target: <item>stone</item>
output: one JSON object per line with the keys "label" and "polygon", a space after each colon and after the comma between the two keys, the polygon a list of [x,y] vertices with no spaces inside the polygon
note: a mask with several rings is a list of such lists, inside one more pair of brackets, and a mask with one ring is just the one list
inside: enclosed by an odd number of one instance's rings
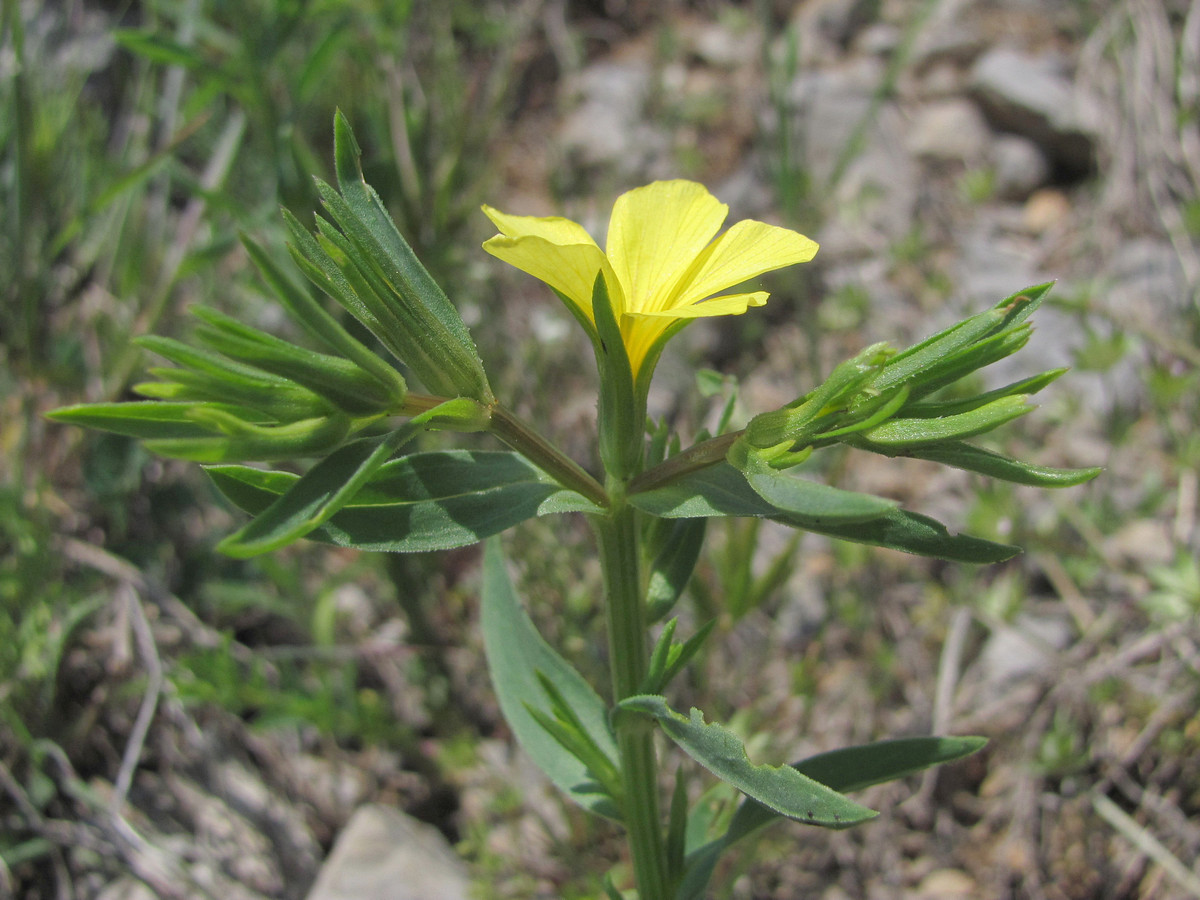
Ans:
{"label": "stone", "polygon": [[566,90],[574,101],[574,107],[564,116],[559,133],[559,142],[568,163],[584,179],[598,171],[611,172],[623,181],[644,177],[647,172],[653,172],[652,162],[669,157],[669,142],[663,133],[648,123],[644,116],[653,81],[653,72],[649,63],[638,56],[600,61],[589,66],[572,79]]}
{"label": "stone", "polygon": [[1049,673],[1055,665],[1055,654],[1069,645],[1072,635],[1071,626],[1063,619],[1020,614],[1012,624],[998,627],[987,640],[980,654],[979,663],[983,682],[994,696],[998,696],[1013,684],[1031,676]]}
{"label": "stone", "polygon": [[983,55],[971,70],[971,90],[991,124],[999,130],[1014,133],[1030,139],[1046,154],[1064,179],[1073,180],[1089,175],[1096,170],[1095,148],[1101,111],[1095,99],[1067,77],[1056,58],[1048,54],[1034,55],[1008,47],[999,47]]}
{"label": "stone", "polygon": [[1047,183],[1051,173],[1049,162],[1036,144],[1031,140],[1015,135],[997,135],[991,142],[989,149],[994,175],[994,188],[997,199],[1008,201],[1024,201],[1037,189]]}
{"label": "stone", "polygon": [[373,804],[360,807],[342,831],[308,895],[306,900],[469,900],[470,879],[465,865],[436,828],[416,820],[393,808]]}
{"label": "stone", "polygon": [[930,160],[975,163],[984,157],[989,145],[990,135],[987,123],[976,105],[964,99],[950,99],[924,105],[914,116],[904,143],[911,154]]}

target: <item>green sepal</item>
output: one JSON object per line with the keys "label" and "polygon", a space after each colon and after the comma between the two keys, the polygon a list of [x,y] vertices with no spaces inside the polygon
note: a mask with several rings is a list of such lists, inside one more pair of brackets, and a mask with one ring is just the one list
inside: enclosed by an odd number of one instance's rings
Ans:
{"label": "green sepal", "polygon": [[190,404],[189,416],[204,426],[205,436],[144,439],[146,450],[159,455],[206,464],[242,461],[276,461],[323,455],[332,451],[341,444],[349,432],[351,421],[348,417],[338,414],[275,425],[261,425],[241,418],[238,410],[231,412],[216,404]]}
{"label": "green sepal", "polygon": [[1052,282],[1028,288],[1011,295],[989,310],[966,319],[892,356],[870,384],[874,392],[881,395],[912,380],[914,398],[936,389],[1013,352],[1028,339],[1028,328],[1021,325],[1038,307],[1053,286]]}
{"label": "green sepal", "polygon": [[186,439],[207,437],[213,434],[212,429],[196,419],[192,411],[198,406],[193,402],[167,402],[155,401],[140,401],[80,404],[59,408],[45,414],[53,421],[101,430],[143,440],[166,439]]}
{"label": "green sepal", "polygon": [[504,718],[524,751],[561,791],[590,812],[620,820],[620,811],[583,762],[561,745],[530,712],[531,708],[553,717],[553,704],[543,688],[543,679],[552,683],[593,746],[616,768],[617,742],[609,723],[607,707],[584,678],[541,637],[517,596],[506,569],[499,541],[493,538],[485,545],[481,599],[481,623],[488,668]]}
{"label": "green sepal", "polygon": [[380,439],[361,439],[344,446],[317,463],[282,495],[246,525],[222,541],[217,549],[235,558],[248,558],[280,548],[305,536],[317,528],[348,503],[390,457],[421,431],[422,423],[414,419]]}
{"label": "green sepal", "polygon": [[622,805],[623,787],[621,777],[615,761],[596,742],[556,684],[543,671],[537,670],[536,675],[550,705],[549,712],[528,703],[524,704],[527,710],[549,734],[557,740],[561,746],[583,764],[596,783],[614,802],[619,809]]}
{"label": "green sepal", "polygon": [[639,688],[639,694],[662,694],[670,683],[696,655],[716,626],[717,620],[710,620],[686,641],[680,644],[674,642],[674,635],[677,627],[678,619],[671,619],[665,626],[652,652],[646,678]]}
{"label": "green sepal", "polygon": [[1093,479],[1103,471],[1103,467],[1059,468],[1030,464],[967,443],[952,441],[925,447],[908,448],[895,454],[939,463],[1014,483],[1044,488],[1056,488],[1077,486]]}
{"label": "green sepal", "polygon": [[1059,368],[1038,374],[987,392],[969,397],[951,400],[931,400],[908,403],[903,409],[904,418],[931,418],[951,416],[972,411],[999,399],[1016,395],[1032,395],[1039,392],[1067,372],[1067,368]]}
{"label": "green sepal", "polygon": [[398,375],[390,384],[385,384],[350,360],[306,349],[244,324],[215,310],[196,307],[193,312],[204,324],[196,330],[196,338],[226,357],[296,383],[323,397],[337,408],[353,416],[371,415],[399,407],[406,395],[402,378],[396,391]]}
{"label": "green sepal", "polygon": [[839,413],[877,374],[891,352],[887,344],[877,343],[866,348],[850,359],[839,364],[825,381],[813,391],[784,408],[757,415],[748,423],[744,440],[754,448],[763,449],[783,444],[802,444],[821,430],[821,423]]}
{"label": "green sepal", "polygon": [[[928,737],[891,740],[837,750],[817,755],[795,764],[796,770],[838,792],[851,792],[902,778],[935,766],[960,759],[981,749],[987,740],[976,737]],[[700,900],[703,896],[717,861],[724,852],[740,840],[767,825],[782,818],[778,813],[748,797],[739,807],[721,836],[706,843],[697,841],[688,848],[684,877],[676,894],[676,900]]]}
{"label": "green sepal", "polygon": [[667,615],[679,599],[694,571],[700,555],[706,531],[706,519],[698,518],[664,522],[665,534],[661,540],[659,550],[649,567],[645,599],[648,619],[651,623],[658,621]]}
{"label": "green sepal", "polygon": [[942,442],[959,440],[988,432],[1033,410],[1026,396],[1019,395],[1000,398],[976,409],[954,415],[935,418],[894,418],[861,434],[859,438],[867,448],[880,447],[896,450],[923,447]]}
{"label": "green sepal", "polygon": [[598,423],[600,452],[607,474],[622,480],[637,471],[644,451],[643,426],[645,419],[645,401],[635,393],[632,369],[603,275],[599,272],[593,286],[592,307],[597,336],[596,355],[600,378]]}
{"label": "green sepal", "polygon": [[198,400],[227,403],[260,410],[276,421],[282,422],[311,417],[332,412],[330,404],[316,393],[285,378],[167,337],[149,335],[135,338],[135,344],[175,364],[181,368],[151,368],[150,374],[187,390],[174,392],[141,384],[135,389],[144,396]]}
{"label": "green sepal", "polygon": [[253,382],[239,377],[227,379],[191,369],[159,367],[152,367],[147,371],[160,381],[135,383],[130,390],[142,397],[176,402],[219,403],[257,411],[265,421],[286,422],[319,417],[334,412],[334,408],[327,400],[299,385],[280,379],[264,377]]}
{"label": "green sepal", "polygon": [[[513,452],[453,450],[411,454],[385,463],[366,485],[333,516],[306,537],[362,550],[393,552],[416,552],[450,549],[478,542],[532,517],[569,512],[600,513],[599,508],[574,492],[565,489],[521,456]],[[251,515],[258,515],[289,490],[300,478],[291,473],[240,466],[216,466],[205,469],[218,488],[232,503]]]}
{"label": "green sepal", "polygon": [[695,760],[723,781],[777,813],[808,823],[836,829],[846,828],[874,818],[878,814],[803,774],[791,766],[754,765],[748,758],[745,747],[733,732],[716,723],[706,723],[700,710],[693,708],[689,718],[670,709],[663,697],[655,695],[639,695],[619,702],[618,709],[624,713],[638,713],[652,716],[671,740]]}
{"label": "green sepal", "polygon": [[373,189],[364,180],[360,164],[360,152],[347,119],[339,110],[335,115],[335,167],[340,197],[318,182],[318,190],[338,225],[392,290],[384,297],[393,307],[418,353],[404,361],[432,391],[447,396],[466,396],[489,404],[493,399],[479,354],[460,315],[405,241]]}
{"label": "green sepal", "polygon": [[726,462],[690,473],[663,487],[629,494],[629,502],[644,512],[666,518],[687,518],[705,516],[756,516],[769,518],[787,525],[845,540],[886,547],[916,554],[969,563],[991,563],[1004,561],[1020,553],[1019,548],[964,535],[951,535],[943,525],[928,517],[894,508],[875,518],[859,522],[834,522],[775,507],[750,486],[745,475]]}
{"label": "green sepal", "polygon": [[403,396],[406,386],[402,377],[396,370],[345,330],[340,323],[319,304],[307,290],[293,282],[259,245],[243,235],[242,242],[264,281],[273,289],[275,295],[310,336],[372,375],[384,387],[387,394]]}

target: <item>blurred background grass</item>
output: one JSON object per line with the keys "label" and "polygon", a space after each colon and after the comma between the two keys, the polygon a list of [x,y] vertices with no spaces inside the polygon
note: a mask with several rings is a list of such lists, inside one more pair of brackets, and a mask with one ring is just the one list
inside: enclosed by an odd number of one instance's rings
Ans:
{"label": "blurred background grass", "polygon": [[[583,347],[551,300],[481,254],[481,200],[518,212],[566,212],[598,227],[615,192],[664,174],[701,178],[743,213],[772,217],[824,239],[864,210],[871,192],[846,195],[871,134],[921,70],[920,36],[957,4],[932,1],[823,3],[282,0],[93,3],[4,0],[0,70],[0,690],[0,894],[91,897],[128,871],[154,885],[127,833],[161,785],[151,775],[195,769],[191,729],[212,730],[214,747],[269,771],[270,761],[315,756],[370,774],[357,798],[386,797],[458,839],[487,897],[592,896],[595,871],[619,853],[610,832],[547,800],[525,805],[493,751],[506,738],[483,674],[473,623],[474,552],[380,559],[308,545],[246,563],[212,551],[236,521],[195,467],[154,459],[128,440],[49,425],[40,414],[60,404],[125,398],[149,362],[130,342],[141,333],[186,334],[186,307],[200,302],[269,328],[287,327],[256,284],[236,236],[244,230],[279,251],[281,204],[305,219],[317,205],[309,175],[329,178],[333,108],[346,111],[364,147],[364,168],[420,256],[465,312],[500,394],[586,460],[593,409]],[[916,795],[884,823],[849,835],[805,837],[778,828],[734,868],[729,897],[790,896],[819,884],[863,897],[873,885],[916,892],[936,872],[962,872],[981,897],[1194,897],[1200,844],[1200,569],[1195,518],[1200,447],[1200,318],[1195,244],[1200,233],[1196,4],[1059,2],[1035,14],[1022,2],[978,4],[998,40],[1026,35],[1021,16],[1052,22],[1051,42],[1108,102],[1093,171],[1046,185],[1069,204],[1051,235],[1040,234],[1041,268],[1065,277],[1047,330],[1076,368],[1008,439],[1048,464],[1107,464],[1109,473],[1090,486],[1052,497],[900,464],[887,469],[843,456],[827,462],[831,480],[892,495],[961,527],[1026,546],[1022,561],[982,573],[790,536],[752,522],[717,527],[693,591],[693,620],[717,615],[723,640],[688,688],[698,704],[749,733],[768,730],[757,751],[781,760],[855,740],[941,729],[995,738],[982,760],[908,786]],[[1004,206],[987,163],[922,170],[912,225],[875,246],[881,281],[845,276],[844,256],[776,281],[769,316],[683,341],[665,363],[656,405],[688,438],[741,388],[736,415],[790,399],[831,362],[872,340],[907,341],[966,309],[956,228],[985,212],[1029,214],[1032,196]],[[575,552],[586,530],[532,522],[511,538],[538,622],[586,668],[599,647],[594,572]],[[885,62],[860,114],[827,162],[795,128],[797,79],[875,54]],[[1171,249],[1182,275],[1172,304],[1124,310],[1105,303],[1114,251],[1144,238]],[[580,103],[620,104],[622,77],[636,69],[653,87],[611,156],[571,133]],[[313,839],[325,847],[348,810],[304,805]],[[310,854],[289,879],[260,895],[301,897],[318,859]],[[814,56],[817,31],[844,12],[845,44]],[[884,790],[867,800],[892,805],[904,795]],[[720,369],[695,389],[698,365]]]}

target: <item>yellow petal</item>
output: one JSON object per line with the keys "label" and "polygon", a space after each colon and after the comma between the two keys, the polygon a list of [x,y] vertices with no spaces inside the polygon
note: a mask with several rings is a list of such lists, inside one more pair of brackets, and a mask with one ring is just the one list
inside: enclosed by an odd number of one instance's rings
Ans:
{"label": "yellow petal", "polygon": [[638,314],[630,314],[630,318],[654,318],[671,319],[707,317],[743,314],[750,307],[764,306],[769,295],[766,291],[753,292],[716,297],[700,303],[695,303],[657,312],[646,312]]}
{"label": "yellow petal", "polygon": [[679,279],[721,227],[729,210],[698,183],[682,180],[656,182],[621,195],[614,204],[607,239],[607,255],[628,299],[629,304],[622,312],[638,312],[660,310],[671,303],[671,296]]}
{"label": "yellow petal", "polygon": [[743,220],[732,227],[709,246],[697,259],[680,286],[680,294],[676,301],[679,306],[689,305],[769,271],[811,260],[817,251],[817,243],[794,231],[754,220]]}
{"label": "yellow petal", "polygon": [[514,238],[529,236],[536,236],[556,245],[596,244],[594,240],[580,224],[562,217],[542,217],[509,215],[487,205],[482,206],[483,211],[503,235]]}
{"label": "yellow petal", "polygon": [[565,296],[594,321],[591,299],[597,273],[605,269],[610,294],[614,292],[614,278],[601,250],[595,243],[556,244],[540,236],[507,237],[501,235],[490,239],[482,245],[488,253],[544,282]]}

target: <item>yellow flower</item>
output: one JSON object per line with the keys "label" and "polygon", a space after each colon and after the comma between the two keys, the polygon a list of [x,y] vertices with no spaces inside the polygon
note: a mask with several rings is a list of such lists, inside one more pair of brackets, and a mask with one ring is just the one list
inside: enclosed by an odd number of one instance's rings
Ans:
{"label": "yellow flower", "polygon": [[769,294],[762,291],[713,296],[764,273],[812,259],[819,245],[795,231],[753,220],[742,220],[716,238],[729,210],[698,183],[683,180],[659,181],[623,194],[615,201],[609,226],[605,253],[578,223],[559,217],[512,216],[485,205],[483,210],[502,233],[483,243],[486,251],[548,284],[568,302],[583,321],[593,323],[592,294],[597,274],[603,272],[609,296],[636,379],[648,356],[652,363],[671,327],[697,317],[741,314],[750,306],[763,306]]}

